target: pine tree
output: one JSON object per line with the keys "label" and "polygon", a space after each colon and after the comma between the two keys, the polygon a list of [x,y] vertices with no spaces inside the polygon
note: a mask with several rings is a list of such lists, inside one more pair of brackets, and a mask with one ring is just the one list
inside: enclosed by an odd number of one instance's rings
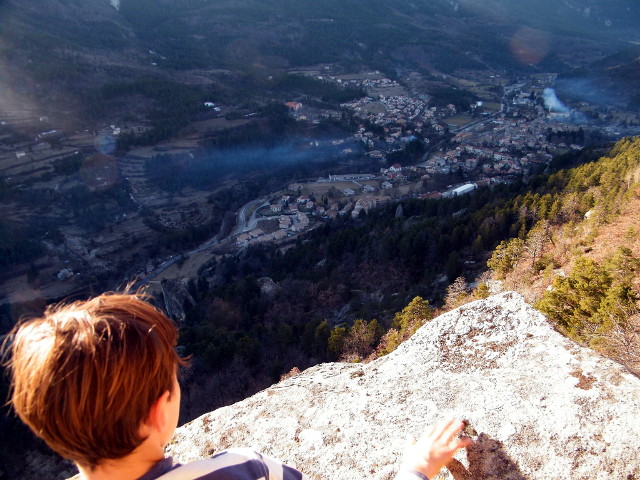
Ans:
{"label": "pine tree", "polygon": [[433,318],[433,311],[428,301],[424,300],[418,295],[400,312],[395,315],[390,330],[383,337],[378,350],[381,355],[386,355],[394,350],[405,340],[409,338],[425,323]]}
{"label": "pine tree", "polygon": [[524,251],[525,243],[521,238],[514,238],[509,240],[503,241],[497,246],[493,253],[491,258],[487,261],[487,266],[497,274],[499,278],[504,278],[504,276],[512,271],[521,259]]}

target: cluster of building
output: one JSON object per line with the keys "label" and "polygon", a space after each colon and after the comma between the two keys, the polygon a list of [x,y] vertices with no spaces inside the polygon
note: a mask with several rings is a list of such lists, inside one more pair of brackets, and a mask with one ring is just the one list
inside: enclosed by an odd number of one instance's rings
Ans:
{"label": "cluster of building", "polygon": [[[307,195],[301,195],[295,198],[288,195],[283,195],[270,205],[271,212],[284,213],[279,218],[280,228],[289,229],[293,232],[298,232],[303,230],[309,225],[308,221],[310,216],[322,219],[333,219],[339,216],[344,216],[353,210],[354,206],[353,202],[348,202],[341,208],[339,202],[328,202],[327,198],[324,203],[319,203],[315,201]],[[354,183],[353,188],[343,187],[338,193],[343,197],[348,197],[355,196],[359,193],[370,193],[375,192],[376,188],[368,184],[361,185]],[[373,175],[367,175],[368,178]]]}
{"label": "cluster of building", "polygon": [[309,227],[310,221],[309,216],[303,212],[298,212],[294,215],[283,215],[278,218],[279,222],[279,228],[272,232],[268,233],[264,232],[261,228],[255,228],[245,233],[240,234],[236,238],[236,246],[240,247],[244,247],[261,243],[278,241],[296,233],[304,231]]}
{"label": "cluster of building", "polygon": [[[386,150],[393,149],[416,138],[415,134],[421,134],[427,131],[433,131],[443,133],[445,129],[436,119],[436,107],[428,108],[424,101],[405,96],[395,96],[391,97],[382,97],[378,100],[368,97],[341,105],[351,110],[356,118],[365,123],[381,127],[383,134],[384,141],[387,145],[382,147]],[[355,138],[371,148],[376,147],[376,141],[381,135],[368,129],[362,125],[355,134]]]}
{"label": "cluster of building", "polygon": [[453,138],[454,146],[446,151],[432,156],[423,165],[429,173],[451,173],[460,169],[465,173],[480,172],[485,176],[513,175],[525,172],[540,164],[546,165],[553,159],[553,152],[560,148],[582,149],[580,145],[553,144],[547,139],[549,129],[558,132],[567,132],[576,129],[575,125],[552,121],[544,116],[526,119],[509,116],[500,116],[491,120],[480,128],[461,132]]}
{"label": "cluster of building", "polygon": [[327,80],[335,82],[344,86],[348,86],[361,87],[369,90],[376,89],[393,89],[402,88],[400,84],[397,82],[388,78],[380,77],[381,73],[380,71],[364,73],[364,77],[351,79],[340,78],[332,75],[325,76],[321,75],[315,77],[320,80]]}
{"label": "cluster of building", "polygon": [[[357,118],[368,121],[376,125],[383,126],[388,126],[397,124],[401,125],[410,122],[420,122],[434,118],[436,107],[428,108],[426,102],[406,96],[381,96],[378,100],[370,97],[365,97],[352,102],[342,104],[342,106],[351,109]],[[384,109],[380,108],[381,105]]]}
{"label": "cluster of building", "polygon": [[[477,129],[473,126],[459,129],[450,149],[435,155],[422,164],[428,174],[446,174],[459,171],[490,176],[519,174],[535,164],[549,162],[552,157],[549,151],[558,147],[547,142],[546,135],[549,126],[559,131],[573,127],[550,119],[545,109],[535,101],[535,97],[527,87],[541,87],[547,79],[534,78],[540,85],[517,84],[505,87],[505,102],[508,97],[508,108],[503,112],[490,118],[480,118]],[[375,73],[367,74],[356,80],[348,80],[332,77],[323,77],[345,85],[355,85],[377,91],[378,97],[367,97],[343,104],[362,124],[354,134],[355,139],[365,144],[371,158],[385,162],[387,153],[400,149],[409,142],[419,137],[426,143],[435,136],[444,134],[448,129],[445,119],[457,114],[455,105],[448,105],[440,108],[430,107],[424,98],[396,94],[402,87],[393,80],[377,77]],[[383,174],[387,182],[402,180],[401,172],[392,172],[387,175]]]}
{"label": "cluster of building", "polygon": [[280,229],[270,233],[265,233],[261,228],[256,228],[248,232],[241,234],[236,237],[236,246],[241,247],[279,240],[287,237],[287,231]]}
{"label": "cluster of building", "polygon": [[[396,150],[420,134],[431,133],[445,133],[445,127],[440,120],[445,117],[455,113],[455,108],[452,104],[444,108],[428,107],[426,99],[400,93],[403,89],[396,81],[386,78],[368,78],[366,73],[363,79],[345,81],[340,79],[334,79],[341,84],[354,85],[376,92],[377,96],[370,96],[342,104],[342,107],[350,110],[355,118],[360,120],[365,125],[369,124],[380,128],[383,133],[370,131],[364,126],[360,127],[354,136],[370,148],[380,148],[386,151]],[[367,75],[375,77],[380,72],[373,72]],[[383,138],[383,144],[379,146],[377,140]]]}
{"label": "cluster of building", "polygon": [[[418,136],[424,137],[426,132],[444,135],[447,127],[456,128],[457,133],[446,150],[433,155],[420,165],[429,174],[464,173],[487,177],[516,175],[527,171],[538,164],[548,164],[559,147],[579,149],[579,145],[559,145],[549,142],[547,135],[550,128],[557,132],[575,130],[575,125],[563,123],[563,119],[549,112],[537,101],[532,89],[538,89],[553,79],[534,77],[531,84],[524,82],[504,87],[503,111],[490,116],[486,114],[466,127],[457,128],[445,125],[444,119],[457,114],[455,106],[449,105],[441,108],[431,107],[422,99],[408,96],[381,96],[376,99],[368,97],[342,105],[352,111],[355,117],[361,119],[364,123],[353,136],[370,148],[370,156],[385,161],[385,154],[401,147]],[[396,82],[385,80],[367,80],[360,82],[359,86],[398,87]],[[403,179],[403,174],[392,167],[382,173],[387,183]],[[381,146],[379,131],[371,131],[370,124],[383,128],[384,141]],[[483,105],[479,101],[476,107]]]}
{"label": "cluster of building", "polygon": [[[391,196],[377,196],[367,195],[354,201],[348,201],[341,207],[340,203],[334,202],[329,206],[315,202],[305,195],[295,197],[288,195],[283,195],[268,206],[271,213],[281,213],[281,215],[270,217],[278,221],[278,228],[273,232],[267,233],[258,227],[236,236],[236,247],[244,247],[267,242],[275,242],[306,230],[310,227],[311,216],[326,220],[351,214],[352,218],[357,218],[363,210],[366,214],[372,209],[391,201]],[[369,185],[364,185],[360,191],[369,193],[377,190]],[[346,196],[352,196],[356,195],[355,189],[350,192],[341,192]]]}
{"label": "cluster of building", "polygon": [[367,214],[372,208],[377,208],[391,201],[391,197],[387,196],[365,196],[365,197],[358,199],[354,206],[351,212],[352,218],[357,218],[363,210]]}
{"label": "cluster of building", "polygon": [[272,213],[279,213],[281,212],[290,215],[295,215],[299,213],[322,214],[325,212],[325,207],[316,203],[315,199],[306,195],[294,196],[285,194],[270,204],[269,208]]}

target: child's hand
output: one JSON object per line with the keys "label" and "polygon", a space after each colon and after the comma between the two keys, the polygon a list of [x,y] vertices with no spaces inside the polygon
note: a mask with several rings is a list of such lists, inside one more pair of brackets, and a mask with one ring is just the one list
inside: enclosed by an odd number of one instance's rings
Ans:
{"label": "child's hand", "polygon": [[472,441],[467,437],[455,438],[465,425],[462,421],[453,419],[448,421],[427,427],[424,433],[418,441],[412,440],[405,451],[404,458],[402,463],[401,470],[418,472],[431,479],[437,474],[442,467],[448,464],[457,450],[471,445]]}

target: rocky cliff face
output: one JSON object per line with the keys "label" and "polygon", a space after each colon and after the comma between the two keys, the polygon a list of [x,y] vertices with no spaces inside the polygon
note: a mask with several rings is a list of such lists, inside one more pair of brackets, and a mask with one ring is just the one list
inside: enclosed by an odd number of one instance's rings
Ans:
{"label": "rocky cliff face", "polygon": [[185,305],[192,307],[195,305],[195,301],[189,292],[187,287],[183,281],[179,280],[170,280],[166,279],[161,281],[161,290],[163,303],[162,307],[169,317],[181,324],[186,319]]}
{"label": "rocky cliff face", "polygon": [[473,447],[459,452],[449,471],[443,469],[440,479],[640,479],[640,459],[637,453],[637,440],[640,436],[640,380],[619,365],[569,341],[553,330],[542,315],[527,305],[519,295],[509,292],[466,305],[432,320],[392,354],[368,364],[324,364],[312,368],[236,404],[205,415],[180,428],[167,450],[179,461],[190,461],[232,446],[247,446],[284,460],[316,479],[391,479],[397,469],[406,435],[418,436],[427,424],[452,416],[468,419],[475,430]]}

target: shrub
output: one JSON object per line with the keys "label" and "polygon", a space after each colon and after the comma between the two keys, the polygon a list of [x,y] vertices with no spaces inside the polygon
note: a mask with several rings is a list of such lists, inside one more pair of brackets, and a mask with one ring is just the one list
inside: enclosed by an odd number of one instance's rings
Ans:
{"label": "shrub", "polygon": [[623,247],[601,264],[589,259],[581,257],[576,262],[569,276],[555,278],[550,291],[546,292],[536,306],[560,327],[563,331],[576,340],[586,342],[594,346],[600,343],[604,335],[618,325],[625,324],[627,317],[626,313],[634,308],[638,297],[632,286],[632,280],[639,267],[639,260],[633,256],[629,249]]}

